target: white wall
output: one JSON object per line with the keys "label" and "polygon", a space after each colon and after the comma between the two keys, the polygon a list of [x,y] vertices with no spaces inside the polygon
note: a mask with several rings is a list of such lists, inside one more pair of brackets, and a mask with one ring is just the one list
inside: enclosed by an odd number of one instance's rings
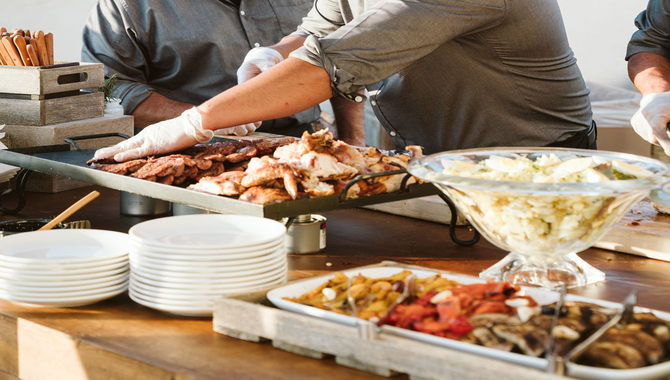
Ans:
{"label": "white wall", "polygon": [[[624,60],[627,41],[635,30],[633,22],[637,14],[645,8],[647,0],[558,0],[563,14],[570,42],[586,80],[627,88],[631,87],[626,71],[626,64]],[[62,61],[76,61],[80,60],[81,38],[81,31],[90,10],[95,4],[95,0],[28,0],[16,1],[2,0],[0,11],[0,25],[10,29],[17,28],[34,30],[41,29],[55,34],[55,59]]]}
{"label": "white wall", "polygon": [[54,34],[54,60],[59,61],[80,61],[81,43],[81,32],[91,9],[96,4],[96,0],[23,0],[19,1],[1,0],[0,11],[0,27],[5,27],[9,30],[16,28],[22,29],[37,30],[42,30],[46,33],[50,32]]}

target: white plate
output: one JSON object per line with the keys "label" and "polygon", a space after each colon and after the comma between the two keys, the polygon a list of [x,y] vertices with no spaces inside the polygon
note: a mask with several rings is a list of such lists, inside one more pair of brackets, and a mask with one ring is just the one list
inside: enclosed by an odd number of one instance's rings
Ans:
{"label": "white plate", "polygon": [[0,294],[0,298],[2,298],[10,301],[23,303],[31,306],[44,307],[74,307],[92,304],[115,296],[126,291],[126,287],[117,290],[101,293],[93,295],[78,297],[61,298],[41,297],[18,297],[4,294]]}
{"label": "white plate", "polygon": [[195,255],[175,255],[167,256],[147,251],[142,251],[132,247],[130,253],[130,258],[145,257],[156,260],[171,259],[186,260],[199,263],[216,261],[222,264],[235,265],[244,265],[265,262],[270,258],[279,255],[286,255],[285,246],[281,245],[277,249],[265,251],[261,256],[239,259],[229,259],[227,255],[193,256]]}
{"label": "white plate", "polygon": [[227,278],[246,281],[261,276],[265,273],[278,269],[286,264],[287,258],[279,256],[275,259],[266,263],[265,266],[250,270],[244,271],[231,270],[227,268],[209,268],[205,270],[184,269],[172,268],[176,270],[155,269],[144,264],[139,264],[131,261],[131,270],[139,269],[147,273],[159,276],[166,276],[180,278],[195,278],[220,279]]}
{"label": "white plate", "polygon": [[86,289],[71,291],[52,292],[32,291],[19,291],[3,289],[0,289],[0,295],[7,295],[19,297],[53,298],[57,299],[74,297],[89,296],[118,290],[127,288],[129,284],[127,280],[111,286],[106,286]]}
{"label": "white plate", "polygon": [[146,307],[157,310],[177,315],[185,316],[200,317],[212,316],[213,312],[213,308],[200,308],[180,307],[156,303],[144,300],[138,297],[134,294],[129,294],[130,298],[137,303]]}
{"label": "white plate", "polygon": [[130,262],[138,266],[159,270],[165,270],[185,272],[201,271],[206,272],[214,271],[221,272],[239,272],[264,268],[276,262],[286,259],[286,255],[275,252],[277,255],[266,257],[266,260],[256,263],[237,265],[231,265],[225,261],[182,261],[170,260],[166,258],[162,259],[156,259],[138,254],[132,256]]}
{"label": "white plate", "polygon": [[178,248],[172,247],[161,247],[145,243],[132,238],[130,240],[130,246],[145,251],[168,255],[175,254],[204,255],[210,255],[214,254],[223,255],[245,254],[250,256],[255,252],[266,250],[275,247],[285,243],[285,234],[280,237],[265,243],[246,247],[230,248],[224,249],[222,248],[208,249],[197,247]]}
{"label": "white plate", "polygon": [[0,272],[0,279],[8,280],[41,282],[46,283],[48,282],[53,283],[60,283],[64,281],[74,281],[101,278],[129,272],[129,264],[125,264],[121,267],[116,269],[95,273],[91,273],[67,275],[52,275],[48,276],[44,275],[25,275],[18,273]]}
{"label": "white plate", "polygon": [[219,297],[214,296],[207,298],[202,299],[184,300],[175,300],[161,297],[157,297],[147,294],[136,288],[129,288],[129,293],[142,299],[150,302],[163,304],[165,305],[182,307],[199,308],[213,308],[214,300]]}
{"label": "white plate", "polygon": [[134,278],[130,280],[130,289],[134,289],[142,293],[154,296],[158,298],[173,299],[189,299],[195,297],[207,298],[215,296],[221,296],[232,293],[253,291],[258,288],[281,284],[286,282],[286,276],[283,276],[274,281],[261,286],[239,287],[227,290],[214,290],[206,288],[202,289],[183,290],[159,287],[154,286],[143,283]]}
{"label": "white plate", "polygon": [[189,277],[177,277],[168,275],[164,273],[154,274],[140,268],[131,266],[131,275],[159,283],[163,283],[191,285],[207,284],[219,286],[236,286],[240,287],[253,285],[259,283],[264,283],[273,280],[282,275],[286,275],[288,267],[287,263],[283,263],[278,268],[262,274],[240,278],[217,277],[211,278],[200,276],[194,274]]}
{"label": "white plate", "polygon": [[97,289],[112,286],[129,281],[129,273],[126,273],[119,276],[115,276],[108,280],[94,282],[81,285],[61,286],[53,285],[50,283],[34,285],[36,284],[30,281],[29,285],[23,285],[19,283],[8,281],[0,281],[0,290],[3,290],[13,292],[30,292],[53,293],[57,293],[75,291],[82,291],[90,289]]}
{"label": "white plate", "polygon": [[65,270],[67,271],[77,269],[93,268],[116,263],[128,260],[128,254],[123,254],[125,255],[109,259],[108,259],[79,263],[70,263],[50,262],[46,261],[39,263],[19,263],[12,261],[6,261],[0,254],[0,268],[23,270],[41,270],[45,271],[58,270]]}
{"label": "white plate", "polygon": [[114,281],[118,281],[129,277],[129,270],[124,270],[114,274],[100,277],[78,280],[67,279],[54,281],[15,280],[0,278],[0,287],[14,287],[33,288],[37,289],[39,288],[48,287],[56,289],[62,287],[91,286]]}
{"label": "white plate", "polygon": [[286,274],[281,275],[274,278],[267,278],[266,281],[262,281],[246,284],[215,284],[207,282],[203,283],[188,283],[162,282],[149,279],[134,271],[135,272],[131,272],[131,281],[137,281],[143,284],[167,291],[186,291],[194,293],[210,293],[222,291],[231,291],[239,289],[244,289],[252,287],[261,287],[276,283],[277,281],[281,282],[288,278]]}
{"label": "white plate", "polygon": [[49,270],[36,270],[22,269],[6,268],[0,265],[0,276],[33,276],[46,277],[48,278],[54,276],[68,276],[86,274],[94,274],[111,271],[128,265],[128,260],[123,260],[115,263],[99,266],[95,266],[87,268],[62,269],[56,268]]}
{"label": "white plate", "polygon": [[58,229],[52,230],[28,232],[12,235],[2,238],[2,244],[0,244],[0,253],[5,261],[10,261],[20,263],[42,263],[46,262],[61,263],[75,263],[94,262],[126,255],[129,250],[129,239],[127,234],[112,231],[85,229]]}
{"label": "white plate", "polygon": [[[548,368],[546,359],[498,350],[406,329],[389,326],[383,328],[390,333],[432,344],[542,370]],[[322,284],[334,276],[331,274],[294,282],[267,292],[267,298],[279,308],[352,326],[356,325],[358,318],[347,316],[285,300],[284,297],[298,297]],[[585,379],[630,380],[648,380],[662,378],[667,378],[670,373],[670,361],[637,369],[621,370],[607,369],[567,363],[567,376],[576,378]],[[348,277],[359,274],[373,278],[388,277],[406,268],[396,267],[374,267],[342,271]],[[536,288],[521,288],[524,293],[532,297],[541,305],[556,302],[558,298],[558,293],[541,290]],[[577,296],[567,295],[566,300],[581,301],[596,304],[610,308],[620,308],[621,304]],[[476,277],[458,274],[443,273],[443,277],[465,284],[480,283],[485,281]],[[437,271],[411,269],[420,279],[442,272]],[[637,312],[653,311],[659,318],[670,320],[670,313],[666,313],[642,308],[636,308]]]}
{"label": "white plate", "polygon": [[140,223],[134,226],[128,231],[135,241],[141,241],[145,244],[158,247],[179,248],[191,248],[226,249],[259,245],[275,240],[286,234],[286,229],[284,225],[276,221],[259,217],[238,215],[200,214],[196,215],[175,216],[155,219]]}

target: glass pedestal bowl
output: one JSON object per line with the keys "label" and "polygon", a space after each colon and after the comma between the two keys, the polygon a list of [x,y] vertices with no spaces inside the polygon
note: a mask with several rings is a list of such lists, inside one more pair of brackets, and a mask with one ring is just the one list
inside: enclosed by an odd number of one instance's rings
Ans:
{"label": "glass pedestal bowl", "polygon": [[[487,148],[454,151],[439,153],[419,159],[409,165],[408,170],[414,176],[433,183],[451,199],[474,227],[491,243],[510,252],[504,259],[481,273],[479,277],[554,289],[564,283],[570,288],[604,280],[604,274],[578,257],[576,253],[588,248],[605,235],[608,231],[632,206],[666,181],[668,167],[661,161],[628,154],[600,151],[554,148]],[[571,179],[542,178],[543,182],[533,182],[532,173],[547,163],[547,157],[553,155],[562,161],[572,162],[560,169],[560,173],[588,173],[590,182],[567,182]],[[578,171],[598,166],[602,162],[616,162],[618,169],[626,171],[644,169],[645,178],[615,180],[610,169],[610,180],[604,179],[592,170]],[[475,178],[473,172],[454,170],[460,168],[473,170],[473,165],[490,158],[485,164],[499,170],[495,179]],[[525,156],[534,163],[514,164]]]}

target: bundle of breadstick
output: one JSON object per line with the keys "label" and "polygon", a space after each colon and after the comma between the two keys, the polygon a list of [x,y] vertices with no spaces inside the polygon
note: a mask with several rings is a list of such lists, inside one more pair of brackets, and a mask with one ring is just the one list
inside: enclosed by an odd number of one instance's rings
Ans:
{"label": "bundle of breadstick", "polygon": [[9,33],[5,27],[0,27],[0,65],[17,66],[46,66],[54,64],[53,33],[44,33],[41,29],[31,34],[30,30],[14,29]]}

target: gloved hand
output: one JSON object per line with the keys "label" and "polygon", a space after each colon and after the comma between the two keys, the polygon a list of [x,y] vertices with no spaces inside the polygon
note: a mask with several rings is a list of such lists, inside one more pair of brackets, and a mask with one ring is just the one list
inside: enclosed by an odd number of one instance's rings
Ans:
{"label": "gloved hand", "polygon": [[118,163],[147,156],[172,152],[192,146],[198,143],[208,142],[213,137],[214,131],[202,129],[202,118],[195,106],[174,119],[166,120],[149,126],[133,137],[114,146],[97,150],[93,159],[114,158]]}
{"label": "gloved hand", "polygon": [[216,131],[216,134],[221,134],[241,136],[245,136],[255,131],[261,124],[261,122],[255,122],[247,124],[231,127],[220,129]]}
{"label": "gloved hand", "polygon": [[249,80],[279,63],[284,60],[283,56],[276,50],[268,47],[257,47],[248,52],[242,64],[237,71],[238,83],[239,84]]}
{"label": "gloved hand", "polygon": [[640,108],[633,116],[631,120],[632,125],[637,134],[647,141],[653,144],[659,145],[664,149],[666,154],[670,155],[670,135],[668,131],[667,124],[670,120],[670,92],[662,92],[648,94],[643,97],[640,103]]}

